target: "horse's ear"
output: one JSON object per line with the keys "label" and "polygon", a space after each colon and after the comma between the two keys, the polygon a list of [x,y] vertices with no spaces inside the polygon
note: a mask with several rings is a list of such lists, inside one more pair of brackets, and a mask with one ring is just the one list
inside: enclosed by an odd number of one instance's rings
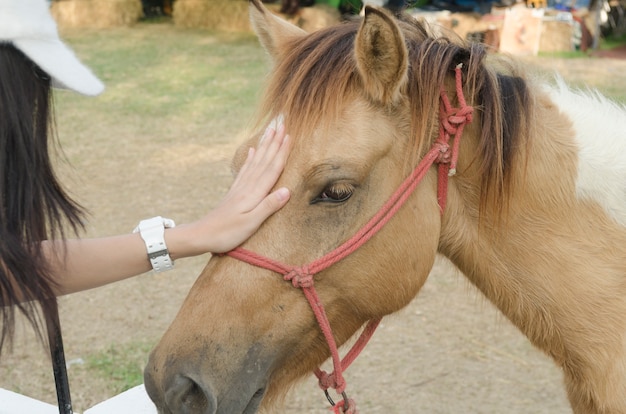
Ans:
{"label": "horse's ear", "polygon": [[250,18],[251,24],[262,45],[275,61],[280,55],[284,44],[295,37],[299,37],[307,34],[305,31],[270,12],[261,2],[261,0],[250,0]]}
{"label": "horse's ear", "polygon": [[355,53],[358,71],[363,81],[365,89],[373,99],[384,104],[394,103],[399,99],[400,93],[408,81],[407,77],[408,67],[408,52],[403,34],[392,16],[381,9],[366,6],[364,18],[358,31],[355,43]]}

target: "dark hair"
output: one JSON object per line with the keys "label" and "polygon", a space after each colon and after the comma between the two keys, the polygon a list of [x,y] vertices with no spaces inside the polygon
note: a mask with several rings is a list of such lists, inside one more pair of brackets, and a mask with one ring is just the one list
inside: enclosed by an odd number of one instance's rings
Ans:
{"label": "dark hair", "polygon": [[54,173],[50,157],[50,150],[58,145],[54,132],[54,116],[50,77],[25,55],[10,43],[0,43],[0,313],[2,328],[0,335],[0,351],[6,342],[12,342],[14,331],[16,309],[25,315],[40,337],[44,339],[42,322],[57,312],[57,304],[54,292],[55,285],[40,242],[52,238],[64,239],[67,227],[75,233],[82,228],[84,211],[81,206],[71,199],[61,186]]}

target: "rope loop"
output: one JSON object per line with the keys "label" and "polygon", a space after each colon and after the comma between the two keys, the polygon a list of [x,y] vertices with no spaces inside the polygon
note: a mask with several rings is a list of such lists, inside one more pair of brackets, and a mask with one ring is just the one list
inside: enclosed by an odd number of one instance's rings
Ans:
{"label": "rope loop", "polygon": [[451,135],[455,135],[458,129],[458,125],[460,125],[459,118],[455,116],[455,110],[449,111],[445,111],[444,108],[441,108],[440,124],[446,134]]}
{"label": "rope loop", "polygon": [[295,267],[285,274],[283,278],[286,281],[291,281],[293,287],[298,288],[309,288],[313,286],[314,282],[313,275],[309,272],[309,267],[305,265],[301,267]]}

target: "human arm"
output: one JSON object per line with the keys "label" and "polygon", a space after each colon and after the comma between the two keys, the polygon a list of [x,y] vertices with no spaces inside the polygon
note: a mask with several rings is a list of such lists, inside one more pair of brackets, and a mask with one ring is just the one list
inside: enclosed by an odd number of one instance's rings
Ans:
{"label": "human arm", "polygon": [[[269,127],[256,149],[250,149],[248,156],[227,194],[215,208],[198,221],[165,230],[164,239],[172,260],[210,252],[217,253],[228,251],[237,246],[250,237],[267,218],[287,203],[290,192],[285,188],[280,188],[270,193],[283,169],[290,150],[290,141],[281,124],[276,131]],[[146,254],[146,246],[138,233],[91,239],[74,239],[43,242],[43,248],[56,283],[59,295],[85,290],[128,278],[150,270],[151,266]]]}

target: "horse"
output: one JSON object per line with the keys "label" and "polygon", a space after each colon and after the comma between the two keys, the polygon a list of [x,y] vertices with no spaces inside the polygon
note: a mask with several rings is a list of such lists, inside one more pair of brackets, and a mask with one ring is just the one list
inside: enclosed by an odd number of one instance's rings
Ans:
{"label": "horse", "polygon": [[[257,0],[250,0],[251,23],[273,64],[254,128],[232,159],[235,172],[241,165],[249,147],[255,147],[268,120],[283,114],[286,128],[294,138],[292,152],[277,185],[291,188],[290,202],[265,222],[255,235],[231,253],[213,256],[194,284],[175,319],[151,353],[144,374],[146,390],[161,413],[252,413],[278,405],[291,384],[315,370],[324,389],[334,388],[343,399],[334,405],[336,412],[356,412],[356,402],[348,397],[342,372],[353,352],[336,364],[336,350],[365,326],[369,334],[381,318],[402,309],[420,292],[438,254],[442,254],[538,348],[550,356],[561,369],[570,404],[575,414],[626,414],[626,133],[626,110],[596,92],[571,88],[559,77],[539,76],[515,58],[490,52],[484,44],[468,43],[420,20],[367,6],[364,16],[308,34],[272,14]],[[330,375],[316,369],[331,356],[334,370]]]}

